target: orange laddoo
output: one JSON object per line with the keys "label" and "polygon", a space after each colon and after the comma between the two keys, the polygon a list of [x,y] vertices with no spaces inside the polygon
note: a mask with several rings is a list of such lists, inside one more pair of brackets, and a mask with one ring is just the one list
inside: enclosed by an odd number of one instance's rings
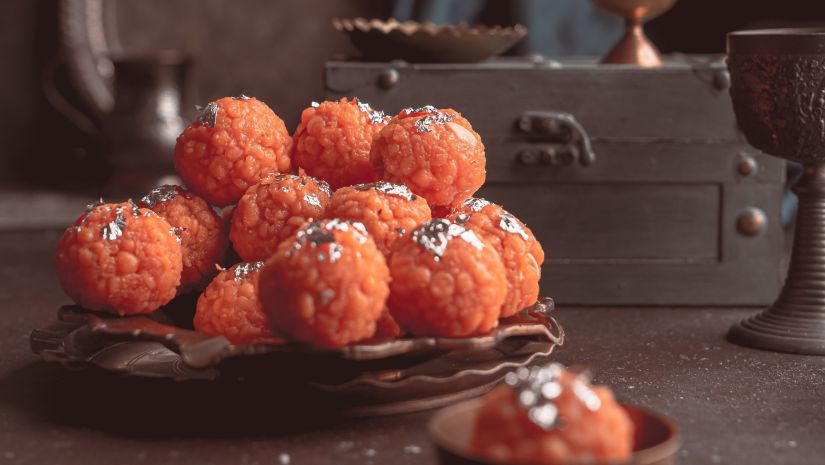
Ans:
{"label": "orange laddoo", "polygon": [[291,168],[290,150],[292,141],[282,120],[264,103],[254,98],[242,97],[226,97],[210,103],[203,109],[197,120],[188,126],[178,138],[174,155],[175,168],[187,187],[213,205],[223,207],[236,203],[247,189],[266,175],[290,172]]}
{"label": "orange laddoo", "polygon": [[182,267],[182,250],[180,239],[169,223],[151,210],[139,207],[132,202],[106,204],[102,203],[89,205],[86,213],[64,232],[58,244],[55,260],[60,282],[67,295],[83,308],[122,314],[139,314],[150,313],[171,300],[175,295],[181,279]]}
{"label": "orange laddoo", "polygon": [[330,187],[324,182],[307,176],[285,175],[281,174],[269,177],[257,184],[250,187],[240,200],[232,214],[230,229],[230,238],[235,250],[244,261],[265,260],[274,253],[281,242],[292,235],[297,229],[307,221],[324,217],[331,195]]}
{"label": "orange laddoo", "polygon": [[212,335],[222,335],[234,344],[262,342],[280,342],[270,329],[258,298],[258,287],[262,261],[250,263],[239,263],[227,270],[221,271],[207,287],[198,299],[193,323],[195,330]]}
{"label": "orange laddoo", "polygon": [[499,206],[480,198],[471,198],[464,202],[448,216],[449,219],[470,229],[490,243],[501,256],[507,275],[508,289],[507,296],[501,310],[501,317],[508,317],[535,303],[539,293],[539,282],[541,275],[541,266],[544,260],[544,251],[530,229],[514,216]]}
{"label": "orange laddoo", "polygon": [[507,292],[506,272],[497,251],[470,230],[444,219],[434,219],[399,239],[390,255],[389,266],[392,279],[388,306],[392,315],[401,327],[417,336],[462,337],[485,333],[497,325],[501,307]]}
{"label": "orange laddoo", "polygon": [[404,332],[387,309],[384,309],[376,324],[376,329],[371,341],[377,342],[386,341],[398,338],[404,335]]}
{"label": "orange laddoo", "polygon": [[327,212],[327,218],[338,218],[362,223],[375,241],[381,252],[388,256],[393,244],[399,237],[431,219],[430,209],[425,200],[411,193],[406,186],[384,182],[378,182],[341,188],[334,193]]}
{"label": "orange laddoo", "polygon": [[500,463],[563,465],[575,463],[626,463],[631,457],[633,446],[633,424],[626,412],[616,401],[608,387],[592,386],[586,374],[567,371],[559,363],[540,367],[522,368],[505,376],[505,384],[485,395],[477,419],[469,450],[472,455]]}
{"label": "orange laddoo", "polygon": [[439,110],[431,106],[415,109],[404,109],[374,137],[370,155],[373,166],[380,179],[395,183],[405,184],[416,194],[425,198],[431,206],[456,206],[475,193],[484,183],[486,175],[485,166],[485,149],[480,137],[465,118],[452,109]]}
{"label": "orange laddoo", "polygon": [[294,163],[308,174],[328,182],[333,189],[354,184],[372,182],[378,179],[370,160],[370,152],[373,136],[390,121],[383,112],[374,110],[366,103],[355,98],[351,100],[344,98],[338,101],[324,101],[319,104],[315,102],[302,112],[301,120],[293,136],[292,154]]}
{"label": "orange laddoo", "polygon": [[277,252],[267,260],[260,279],[260,301],[275,332],[288,338],[322,348],[339,347],[374,336],[376,324],[385,306],[390,278],[385,259],[361,224],[334,219],[312,222],[299,229],[295,235],[280,245]]}
{"label": "orange laddoo", "polygon": [[217,272],[216,265],[220,264],[225,257],[228,241],[224,222],[204,200],[179,186],[165,185],[152,190],[139,201],[139,206],[151,209],[167,221],[177,232],[181,240],[183,263],[183,269],[180,286],[183,291],[193,288],[198,288],[208,283]]}

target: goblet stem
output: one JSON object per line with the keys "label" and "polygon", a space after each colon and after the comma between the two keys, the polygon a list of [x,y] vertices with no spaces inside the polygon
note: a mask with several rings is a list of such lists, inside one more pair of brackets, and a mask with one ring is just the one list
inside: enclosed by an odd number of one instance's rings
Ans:
{"label": "goblet stem", "polygon": [[602,63],[611,64],[631,64],[644,67],[657,67],[662,65],[661,59],[657,50],[644,34],[642,22],[640,18],[627,18],[625,25],[625,31],[623,36],[620,40],[602,61]]}
{"label": "goblet stem", "polygon": [[806,165],[803,176],[793,190],[799,196],[799,203],[792,254],[786,281],[779,297],[772,307],[757,315],[745,319],[732,327],[729,334],[731,340],[742,345],[790,353],[825,355],[825,164]]}

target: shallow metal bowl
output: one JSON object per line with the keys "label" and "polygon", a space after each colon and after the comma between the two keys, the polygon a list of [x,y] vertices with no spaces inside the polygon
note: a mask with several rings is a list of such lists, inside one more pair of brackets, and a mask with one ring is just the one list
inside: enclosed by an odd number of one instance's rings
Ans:
{"label": "shallow metal bowl", "polygon": [[388,61],[398,59],[410,62],[478,62],[504,52],[526,35],[527,29],[520,25],[509,27],[495,26],[439,25],[409,21],[403,23],[391,18],[385,21],[376,19],[356,18],[352,19],[333,19],[333,28],[347,34],[355,47],[362,53],[364,61]]}

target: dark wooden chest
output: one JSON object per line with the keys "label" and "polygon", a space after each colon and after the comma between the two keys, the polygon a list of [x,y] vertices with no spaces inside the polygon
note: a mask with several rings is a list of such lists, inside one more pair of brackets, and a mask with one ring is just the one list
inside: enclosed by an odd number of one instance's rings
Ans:
{"label": "dark wooden chest", "polygon": [[783,162],[765,155],[748,146],[737,130],[727,90],[728,80],[722,61],[670,62],[660,69],[641,69],[632,67],[504,59],[481,64],[430,64],[327,62],[325,81],[327,97],[357,96],[392,114],[406,106],[432,105],[460,110],[484,139],[487,156],[487,184],[479,194],[499,203],[526,222],[541,240],[548,257],[543,268],[542,291],[564,304],[738,305],[771,303],[780,289],[784,231],[778,219],[785,175]]}

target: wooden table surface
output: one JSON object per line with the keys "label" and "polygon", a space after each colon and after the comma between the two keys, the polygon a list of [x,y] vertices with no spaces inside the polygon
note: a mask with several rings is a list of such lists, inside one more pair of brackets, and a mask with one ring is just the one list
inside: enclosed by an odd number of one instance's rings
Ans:
{"label": "wooden table surface", "polygon": [[[424,429],[431,412],[384,418],[344,419],[318,413],[304,414],[299,399],[280,399],[277,390],[235,380],[177,383],[163,380],[129,379],[91,370],[73,371],[41,362],[28,348],[29,331],[53,319],[58,307],[66,302],[50,264],[58,233],[50,231],[0,232],[0,305],[5,319],[0,334],[0,464],[291,464],[434,464],[435,454]],[[653,408],[675,420],[684,435],[680,464],[821,464],[825,458],[825,358],[776,354],[734,346],[723,338],[729,325],[755,309],[705,308],[560,308],[556,315],[568,333],[567,343],[555,354],[558,362],[591,366],[597,382],[609,384],[621,400]]]}

